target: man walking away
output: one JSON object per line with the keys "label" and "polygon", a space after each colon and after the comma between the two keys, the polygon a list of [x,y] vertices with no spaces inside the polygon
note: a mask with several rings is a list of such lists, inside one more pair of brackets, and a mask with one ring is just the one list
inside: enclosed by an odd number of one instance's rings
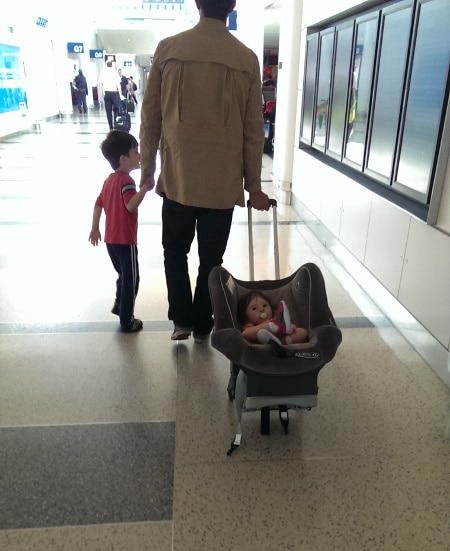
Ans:
{"label": "man walking away", "polygon": [[[168,316],[174,323],[173,340],[187,339],[193,330],[195,342],[204,342],[213,328],[212,309],[208,286],[208,276],[213,267],[222,263],[229,235],[235,205],[245,206],[244,188],[248,193],[251,206],[259,210],[269,210],[269,198],[261,189],[261,169],[264,135],[261,95],[261,75],[257,55],[227,31],[226,20],[235,7],[235,0],[195,0],[201,19],[194,28],[163,40],[157,45],[141,108],[141,185],[153,185],[158,147],[161,155],[161,170],[155,191],[163,198],[162,215],[162,240],[169,307]],[[187,256],[196,233],[198,246],[199,267],[194,293],[190,284]]]}
{"label": "man walking away", "polygon": [[113,67],[113,63],[109,60],[106,66],[102,71],[99,80],[99,97],[103,97],[108,124],[111,131],[114,127],[114,121],[120,110],[120,102],[123,98],[121,91],[119,74]]}
{"label": "man walking away", "polygon": [[88,88],[86,79],[81,68],[80,67],[79,73],[74,80],[74,84],[77,90],[77,106],[80,113],[87,113],[87,106],[86,97],[88,93]]}

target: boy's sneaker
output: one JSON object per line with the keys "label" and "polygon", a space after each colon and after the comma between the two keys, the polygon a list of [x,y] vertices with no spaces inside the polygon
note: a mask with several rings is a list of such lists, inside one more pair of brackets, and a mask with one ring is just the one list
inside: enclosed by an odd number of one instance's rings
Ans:
{"label": "boy's sneaker", "polygon": [[142,320],[135,318],[134,318],[132,322],[130,324],[126,325],[121,325],[121,328],[122,332],[130,333],[139,331],[143,328],[143,324]]}
{"label": "boy's sneaker", "polygon": [[271,341],[273,341],[280,345],[282,345],[281,341],[272,333],[268,330],[266,329],[262,329],[257,332],[257,338],[259,343],[263,344],[267,344]]}
{"label": "boy's sneaker", "polygon": [[185,340],[189,338],[191,334],[192,330],[192,328],[180,326],[176,324],[174,324],[174,330],[171,336],[171,340]]}
{"label": "boy's sneaker", "polygon": [[286,301],[280,301],[280,302],[269,325],[273,332],[280,335],[288,335],[292,334],[292,328],[291,324],[289,311],[285,302]]}

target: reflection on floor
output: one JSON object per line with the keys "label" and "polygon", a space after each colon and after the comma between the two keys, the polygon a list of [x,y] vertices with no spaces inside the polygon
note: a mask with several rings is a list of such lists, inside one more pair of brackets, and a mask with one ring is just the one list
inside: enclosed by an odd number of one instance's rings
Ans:
{"label": "reflection on floor", "polygon": [[[305,551],[449,550],[449,443],[445,435],[450,391],[363,293],[352,299],[347,289],[351,282],[345,270],[312,235],[290,206],[278,206],[281,276],[288,275],[305,262],[315,262],[324,273],[330,305],[344,336],[336,358],[319,373],[319,404],[313,410],[292,412],[287,437],[274,415],[270,436],[260,435],[258,413],[244,414],[244,442],[231,458],[225,455],[236,428],[236,413],[226,394],[230,363],[207,343],[171,342],[161,250],[160,198],[151,193],[140,209],[139,249],[141,284],[135,313],[144,320],[144,332],[122,335],[111,312],[115,278],[104,245],[94,249],[88,242],[93,202],[110,168],[98,148],[108,129],[104,114],[96,112],[41,124],[41,132],[9,137],[0,142],[0,281],[2,297],[0,308],[0,549],[7,551],[105,550],[144,551],[286,550]],[[224,266],[236,277],[248,280],[247,212],[237,208]],[[257,278],[273,278],[271,225],[267,213],[254,213]],[[274,192],[270,181],[271,159],[264,155],[263,186],[268,193]],[[138,111],[133,119],[131,132],[138,136]],[[195,246],[190,255],[193,279],[196,268]]]}

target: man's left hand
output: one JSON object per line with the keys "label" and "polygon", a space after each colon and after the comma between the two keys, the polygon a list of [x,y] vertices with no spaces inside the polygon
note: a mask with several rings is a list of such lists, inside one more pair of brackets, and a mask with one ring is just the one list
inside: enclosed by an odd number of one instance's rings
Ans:
{"label": "man's left hand", "polygon": [[270,208],[269,198],[267,194],[262,191],[256,191],[249,194],[249,200],[252,208],[263,211],[268,211]]}
{"label": "man's left hand", "polygon": [[150,176],[147,175],[143,172],[141,172],[140,188],[141,187],[144,185],[149,187],[147,188],[150,190],[154,188],[155,184],[154,177],[150,175]]}

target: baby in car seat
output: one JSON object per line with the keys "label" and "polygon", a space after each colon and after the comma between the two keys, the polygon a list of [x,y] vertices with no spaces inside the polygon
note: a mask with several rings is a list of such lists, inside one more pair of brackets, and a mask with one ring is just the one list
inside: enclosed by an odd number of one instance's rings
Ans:
{"label": "baby in car seat", "polygon": [[308,340],[308,331],[291,323],[289,311],[285,301],[280,301],[274,313],[270,300],[265,294],[259,291],[251,291],[240,298],[238,302],[238,307],[237,314],[239,321],[243,324],[242,331],[242,336],[247,340],[254,343],[267,344],[272,340],[279,344],[292,344],[303,343]]}

